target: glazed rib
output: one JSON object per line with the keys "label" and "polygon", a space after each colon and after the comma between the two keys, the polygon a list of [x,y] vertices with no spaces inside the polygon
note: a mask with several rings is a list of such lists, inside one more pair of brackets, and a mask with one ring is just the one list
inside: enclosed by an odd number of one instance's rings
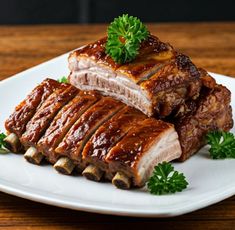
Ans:
{"label": "glazed rib", "polygon": [[110,118],[121,109],[124,105],[120,102],[108,97],[104,97],[96,103],[84,113],[82,115],[75,124],[71,127],[69,131],[65,136],[63,140],[56,149],[57,157],[66,156],[73,160],[78,164],[82,163],[81,162],[81,152],[84,146],[91,136],[96,130],[100,125]]}
{"label": "glazed rib", "polygon": [[[59,87],[60,83],[54,80],[50,79],[45,79],[44,81],[34,88],[31,92],[15,109],[15,110],[6,121],[5,123],[5,127],[9,135],[12,134],[16,135],[16,139],[20,138],[23,133],[25,132],[27,124],[36,112],[48,97],[49,95],[53,93],[53,91]],[[10,146],[9,144],[9,148],[14,152],[20,151],[19,150],[19,146]],[[15,144],[20,143],[16,140],[15,140]],[[14,143],[8,143],[10,144],[14,144]]]}
{"label": "glazed rib", "polygon": [[95,167],[103,172],[106,172],[106,178],[112,179],[112,174],[111,176],[108,169],[108,165],[105,161],[106,156],[110,150],[116,143],[122,139],[129,130],[137,125],[137,123],[147,118],[145,115],[139,111],[126,105],[123,109],[100,127],[97,130],[87,143],[84,148],[82,154],[84,160],[88,165],[88,163],[94,165]]}
{"label": "glazed rib", "polygon": [[59,88],[52,94],[47,98],[47,99],[42,105],[27,125],[26,127],[26,131],[25,132],[20,139],[21,143],[23,144],[26,149],[31,146],[37,147],[36,146],[36,144],[40,138],[44,133],[49,126],[55,116],[63,106],[67,103],[75,96],[78,91],[76,88],[68,84],[60,84]]}
{"label": "glazed rib", "polygon": [[106,161],[109,165],[109,169],[114,173],[122,173],[129,178],[133,180],[133,185],[139,187],[143,186],[151,174],[153,170],[154,166],[161,162],[166,161],[171,161],[180,157],[181,153],[181,149],[177,134],[172,124],[164,122],[163,121],[150,118],[143,121],[129,131],[126,136],[111,149],[106,157]]}
{"label": "glazed rib", "polygon": [[100,99],[100,95],[98,93],[91,91],[90,92],[80,91],[68,104],[64,106],[56,116],[52,122],[50,126],[46,131],[42,138],[41,138],[37,144],[38,151],[43,153],[43,154],[51,163],[55,163],[57,159],[55,156],[55,149],[58,145],[63,139],[66,134],[72,126],[89,107],[93,105],[96,101]]}
{"label": "glazed rib", "polygon": [[201,85],[200,82],[200,73],[196,67],[187,56],[176,52],[169,44],[161,42],[159,39],[151,35],[148,39],[141,44],[140,53],[134,61],[121,65],[114,62],[105,52],[106,37],[72,53],[69,58],[69,67],[71,71],[69,78],[70,83],[82,90],[97,90],[106,95],[111,96],[122,101],[128,105],[133,106],[149,116],[155,115],[159,117],[166,117],[179,105],[189,99],[198,97]]}

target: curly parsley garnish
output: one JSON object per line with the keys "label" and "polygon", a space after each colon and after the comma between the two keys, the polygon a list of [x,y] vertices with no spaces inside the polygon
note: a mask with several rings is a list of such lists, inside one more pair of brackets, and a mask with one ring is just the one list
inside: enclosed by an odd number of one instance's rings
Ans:
{"label": "curly parsley garnish", "polygon": [[216,159],[235,158],[235,138],[233,134],[228,132],[220,131],[215,131],[207,134],[207,139],[209,146],[210,144],[210,148],[209,150],[211,158]]}
{"label": "curly parsley garnish", "polygon": [[9,151],[5,148],[7,148],[7,145],[5,141],[3,140],[7,137],[6,136],[4,133],[0,133],[0,153],[6,153]]}
{"label": "curly parsley garnish", "polygon": [[112,57],[114,61],[121,64],[132,61],[137,56],[140,45],[140,43],[148,37],[149,32],[143,23],[136,17],[130,16],[128,14],[124,14],[116,18],[115,18],[113,22],[109,25],[107,33],[108,33],[108,37],[106,45],[106,53]]}
{"label": "curly parsley garnish", "polygon": [[148,190],[149,190],[151,194],[158,195],[168,194],[171,193],[180,192],[187,187],[188,183],[185,178],[185,176],[177,171],[175,171],[173,166],[169,163],[165,162],[161,163],[160,163],[156,166],[155,167],[152,175],[149,179],[147,184]]}
{"label": "curly parsley garnish", "polygon": [[59,79],[57,81],[61,83],[68,83],[68,79],[64,76]]}

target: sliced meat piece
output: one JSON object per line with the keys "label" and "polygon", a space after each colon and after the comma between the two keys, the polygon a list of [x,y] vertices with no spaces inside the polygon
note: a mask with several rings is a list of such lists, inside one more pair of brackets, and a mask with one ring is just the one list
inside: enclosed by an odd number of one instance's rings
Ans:
{"label": "sliced meat piece", "polygon": [[64,106],[56,116],[52,122],[50,126],[46,131],[42,138],[38,141],[37,147],[38,151],[43,153],[50,162],[54,164],[58,160],[55,156],[55,149],[58,145],[63,139],[66,134],[72,126],[80,117],[83,113],[97,101],[101,98],[100,94],[93,91],[80,91],[75,98],[72,99],[68,104]]}
{"label": "sliced meat piece", "polygon": [[70,129],[68,133],[65,136],[63,140],[56,149],[57,157],[66,156],[73,160],[78,164],[82,163],[81,162],[81,152],[84,146],[91,136],[96,130],[102,124],[120,110],[124,105],[120,102],[108,97],[103,97],[103,98],[86,111]]}
{"label": "sliced meat piece", "polygon": [[66,104],[77,94],[78,90],[74,87],[72,85],[66,84],[61,84],[60,87],[51,94],[36,113],[27,125],[26,127],[26,131],[25,132],[20,139],[21,143],[23,144],[26,149],[31,146],[37,147],[36,146],[36,144],[40,138],[44,133],[49,126],[53,119],[63,106]]}
{"label": "sliced meat piece", "polygon": [[7,131],[8,135],[5,139],[5,143],[7,144],[7,148],[13,152],[18,153],[16,152],[20,152],[23,148],[21,144],[19,139],[24,132],[25,132],[27,124],[46,99],[47,99],[49,95],[53,93],[53,91],[59,87],[60,83],[54,80],[50,79],[45,79],[42,83],[35,87],[31,92],[15,109],[15,110],[6,121],[5,123],[5,127]]}
{"label": "sliced meat piece", "polygon": [[229,90],[225,87],[221,85],[215,85],[211,79],[210,80],[205,82],[200,97],[194,104],[193,108],[186,116],[182,116],[172,121],[175,125],[176,130],[178,133],[182,149],[182,154],[179,160],[184,161],[199,150],[202,146],[206,144],[206,134],[210,131],[216,130],[220,130],[229,131],[233,127],[232,110],[230,104],[231,98],[231,94]]}
{"label": "sliced meat piece", "polygon": [[[136,126],[139,122],[147,118],[144,114],[134,108],[127,106],[126,105],[123,109],[100,127],[98,129],[92,137],[87,143],[84,148],[82,154],[85,162],[93,165],[100,170],[105,171],[108,179],[112,179],[112,175],[109,174],[108,165],[105,161],[105,158],[109,151],[117,142],[121,140],[126,133],[132,128]],[[88,176],[91,172],[87,174]]]}
{"label": "sliced meat piece", "polygon": [[[110,151],[106,157],[106,160],[109,165],[111,171],[121,173],[125,175],[133,181],[133,185],[139,187],[143,186],[151,174],[153,170],[154,166],[161,162],[166,161],[171,161],[180,157],[181,153],[181,149],[177,134],[172,124],[164,122],[163,121],[149,118],[139,123],[135,128],[131,129],[123,139],[114,147]],[[119,183],[115,186],[122,187]]]}
{"label": "sliced meat piece", "polygon": [[162,42],[157,38],[151,35],[146,41],[142,42],[140,49],[140,53],[134,61],[121,65],[114,62],[105,52],[106,37],[100,40],[84,47],[72,53],[69,58],[69,67],[71,71],[69,78],[70,83],[82,90],[99,90],[102,94],[111,96],[122,101],[128,105],[133,106],[149,116],[155,115],[161,117],[168,116],[175,107],[186,100],[198,97],[201,85],[200,82],[200,74],[198,70],[188,57],[182,54],[178,54],[170,45]]}
{"label": "sliced meat piece", "polygon": [[52,79],[45,79],[44,81],[34,88],[30,94],[15,108],[15,110],[5,122],[5,127],[8,133],[15,133],[19,138],[25,132],[26,126],[29,121],[33,116],[37,110],[48,97],[56,89],[60,86],[59,82]]}

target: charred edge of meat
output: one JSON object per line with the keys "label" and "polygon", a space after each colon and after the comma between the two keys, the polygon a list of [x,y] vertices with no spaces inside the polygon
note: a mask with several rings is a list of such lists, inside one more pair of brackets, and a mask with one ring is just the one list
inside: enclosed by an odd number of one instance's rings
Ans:
{"label": "charred edge of meat", "polygon": [[22,150],[22,146],[19,139],[17,135],[13,133],[10,133],[4,140],[4,141],[6,144],[6,148],[11,151],[15,153],[17,153],[21,151]]}
{"label": "charred edge of meat", "polygon": [[89,165],[88,165],[82,173],[82,175],[86,177],[87,179],[95,181],[100,181],[104,173],[103,171],[98,168],[98,167],[91,164]]}
{"label": "charred edge of meat", "polygon": [[41,152],[37,152],[39,151],[34,147],[29,147],[31,148],[27,148],[29,149],[25,152],[24,157],[27,161],[33,164],[39,165],[43,159],[44,157],[42,153]]}
{"label": "charred edge of meat", "polygon": [[75,165],[73,161],[67,157],[61,157],[55,164],[53,167],[60,173],[67,175],[70,175],[74,169],[75,167]]}
{"label": "charred edge of meat", "polygon": [[112,180],[112,184],[114,184],[117,188],[122,189],[129,189],[131,186],[131,179],[123,173],[121,172],[117,172],[113,178]]}

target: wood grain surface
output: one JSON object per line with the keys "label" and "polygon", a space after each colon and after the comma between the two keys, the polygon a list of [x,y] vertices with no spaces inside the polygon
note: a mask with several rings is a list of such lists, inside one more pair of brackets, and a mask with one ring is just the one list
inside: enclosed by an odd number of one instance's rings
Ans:
{"label": "wood grain surface", "polygon": [[[209,207],[183,216],[166,219],[155,219],[122,217],[94,214],[69,210],[45,205],[0,193],[0,229],[111,229],[133,229],[137,228],[146,229],[181,229],[235,229],[235,197],[231,198]],[[0,80],[7,78],[19,72],[31,67],[97,39],[105,35],[106,25],[94,25],[90,26],[70,25],[40,25],[36,26],[0,26]],[[214,72],[235,77],[235,23],[207,23],[181,24],[177,23],[161,24],[153,24],[149,25],[149,29],[163,40],[169,42],[180,51],[190,56],[195,64],[208,70]]]}

